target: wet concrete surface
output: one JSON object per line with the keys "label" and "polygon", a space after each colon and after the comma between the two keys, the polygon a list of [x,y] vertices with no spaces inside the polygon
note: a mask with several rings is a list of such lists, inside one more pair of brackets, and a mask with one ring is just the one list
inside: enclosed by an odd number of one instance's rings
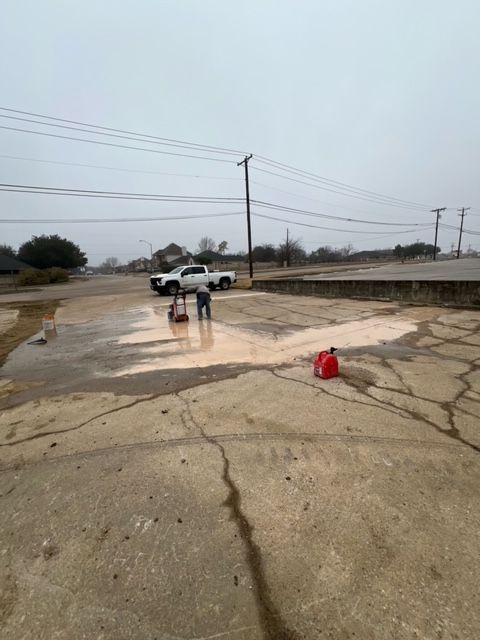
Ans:
{"label": "wet concrete surface", "polygon": [[[166,321],[166,299],[113,296],[101,305],[93,298],[66,301],[57,313],[58,336],[40,348],[21,344],[6,361],[0,392],[0,498],[3,517],[0,526],[0,629],[7,638],[68,638],[249,639],[383,638],[477,639],[480,629],[477,577],[480,570],[478,488],[480,477],[480,313],[367,302],[231,292],[214,296],[214,320],[172,326]],[[340,348],[340,377],[325,382],[311,375],[313,354],[333,343]]]}
{"label": "wet concrete surface", "polygon": [[[226,368],[229,377],[232,369],[247,369],[293,361],[297,358],[314,357],[313,346],[323,342],[343,348],[347,345],[352,347],[389,341],[415,329],[415,324],[404,319],[371,316],[359,319],[349,313],[344,321],[303,328],[300,332],[295,324],[252,323],[248,322],[234,325],[217,320],[184,322],[168,322],[164,306],[153,307],[143,306],[78,325],[59,325],[57,333],[47,336],[47,345],[38,346],[25,343],[15,350],[15,358],[10,358],[3,368],[3,375],[16,380],[42,381],[46,386],[41,393],[66,391],[94,386],[98,391],[118,384],[118,389],[131,395],[144,392],[145,377],[137,377],[143,374],[153,374],[156,380],[169,379],[174,385],[187,375],[192,382],[191,372],[200,382],[211,377],[202,370],[213,367]],[[254,298],[259,311],[271,311],[268,301],[259,294]],[[124,378],[128,378],[128,391],[125,390]],[[242,303],[249,297],[242,295]]]}

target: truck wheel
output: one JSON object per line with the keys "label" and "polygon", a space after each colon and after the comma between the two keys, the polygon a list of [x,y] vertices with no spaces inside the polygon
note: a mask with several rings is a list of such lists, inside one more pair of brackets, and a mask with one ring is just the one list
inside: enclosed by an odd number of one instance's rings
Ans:
{"label": "truck wheel", "polygon": [[230,286],[230,279],[228,278],[222,278],[219,283],[220,289],[223,290],[228,290]]}
{"label": "truck wheel", "polygon": [[167,283],[166,288],[167,293],[170,295],[176,295],[179,289],[178,283],[174,282],[169,282],[171,283]]}

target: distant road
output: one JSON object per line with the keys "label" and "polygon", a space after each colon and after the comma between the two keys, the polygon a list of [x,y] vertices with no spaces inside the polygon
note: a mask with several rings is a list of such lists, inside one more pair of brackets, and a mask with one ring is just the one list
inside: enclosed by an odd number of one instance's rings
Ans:
{"label": "distant road", "polygon": [[[369,269],[373,266],[379,266],[385,264],[384,262],[378,263],[359,263],[355,264],[335,263],[323,263],[315,265],[307,265],[292,267],[280,267],[265,269],[254,269],[254,278],[267,278],[299,277],[310,274],[317,275],[322,272],[327,275],[334,272],[341,272],[355,268],[356,270]],[[237,279],[248,279],[249,275],[248,270],[237,271]]]}
{"label": "distant road", "polygon": [[[281,277],[294,277],[309,280],[325,279],[346,280],[356,279],[363,280],[428,280],[432,279],[451,280],[480,280],[480,259],[463,259],[431,263],[407,263],[401,264],[363,265],[353,269],[346,265],[321,265],[310,267],[298,267],[261,270],[255,272],[254,277],[258,278]],[[107,296],[127,294],[137,294],[141,297],[154,295],[149,288],[149,274],[126,275],[122,274],[73,279],[70,283],[50,285],[46,287],[21,288],[17,293],[0,295],[0,304],[12,302],[43,300],[66,299],[89,296]],[[248,274],[238,273],[239,279],[248,279]]]}
{"label": "distant road", "polygon": [[73,278],[69,283],[55,284],[44,287],[37,287],[19,288],[18,292],[0,295],[0,303],[23,301],[66,299],[88,296],[103,296],[121,294],[127,291],[132,292],[144,291],[147,296],[151,294],[149,287],[148,274],[140,276],[127,276],[119,275],[94,276],[89,278]]}
{"label": "distant road", "polygon": [[[150,274],[146,273],[136,274],[98,275],[84,278],[80,277],[71,279],[70,283],[55,284],[42,287],[34,287],[20,288],[15,292],[0,295],[0,303],[18,302],[63,299],[69,299],[88,296],[103,296],[120,295],[124,293],[134,294],[143,294],[147,297],[153,295],[149,287],[149,278]],[[312,266],[281,268],[255,271],[255,277],[300,277],[306,274],[324,272],[328,273],[340,271],[351,267],[344,265],[318,265]],[[249,280],[248,272],[237,272],[238,280]]]}
{"label": "distant road", "polygon": [[318,274],[304,276],[303,280],[318,280],[322,279],[337,280],[476,280],[480,281],[480,258],[453,260],[424,263],[410,262],[390,264],[361,270],[357,269],[344,271],[340,274],[316,273]]}

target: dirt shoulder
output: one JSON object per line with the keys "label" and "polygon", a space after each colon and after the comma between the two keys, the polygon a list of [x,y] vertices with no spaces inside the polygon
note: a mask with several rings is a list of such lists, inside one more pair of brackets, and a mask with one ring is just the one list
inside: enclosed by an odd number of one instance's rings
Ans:
{"label": "dirt shoulder", "polygon": [[60,303],[60,300],[50,300],[48,301],[11,303],[0,307],[0,366],[4,363],[9,353],[15,349],[21,343],[39,331],[42,327],[42,317],[46,314],[55,312]]}

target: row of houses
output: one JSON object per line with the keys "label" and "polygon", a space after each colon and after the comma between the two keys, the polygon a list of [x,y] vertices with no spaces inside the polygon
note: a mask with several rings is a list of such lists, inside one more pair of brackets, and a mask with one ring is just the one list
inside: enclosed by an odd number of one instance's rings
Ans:
{"label": "row of houses", "polygon": [[180,246],[174,243],[170,243],[169,245],[162,249],[155,251],[152,255],[152,259],[141,257],[128,263],[127,267],[128,271],[147,271],[151,269],[161,269],[167,266],[171,269],[180,266],[185,266],[204,261],[217,262],[223,262],[227,261],[226,257],[214,251],[203,251],[195,256],[187,250],[185,246]]}

